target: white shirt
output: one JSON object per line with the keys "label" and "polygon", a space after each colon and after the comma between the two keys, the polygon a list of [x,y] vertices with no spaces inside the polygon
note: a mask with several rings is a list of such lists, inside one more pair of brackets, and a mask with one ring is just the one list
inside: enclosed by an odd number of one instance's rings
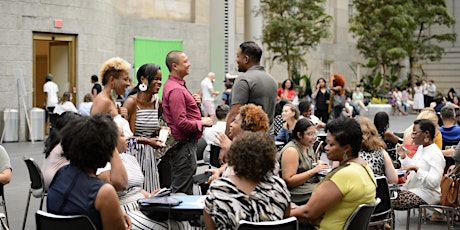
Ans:
{"label": "white shirt", "polygon": [[212,95],[210,91],[210,89],[213,89],[213,84],[211,80],[207,77],[205,77],[201,82],[202,100],[213,101],[214,101],[215,96]]}
{"label": "white shirt", "polygon": [[78,111],[73,103],[69,101],[67,101],[62,104],[57,104],[53,112],[59,115],[60,115],[65,112],[68,111],[72,112],[77,113]]}
{"label": "white shirt", "polygon": [[215,136],[217,132],[221,132],[224,133],[226,128],[226,122],[224,121],[217,121],[212,127],[208,127],[203,130],[203,135],[202,135],[207,144],[213,144],[215,140],[216,142],[216,138]]}
{"label": "white shirt", "polygon": [[407,155],[404,159],[399,158],[402,166],[411,165],[415,165],[419,167],[418,172],[411,171],[407,178],[407,180],[401,189],[411,191],[421,198],[429,204],[438,204],[440,199],[440,184],[445,165],[445,158],[436,144],[432,144],[426,147],[420,146],[411,160]]}
{"label": "white shirt", "polygon": [[56,106],[58,102],[58,98],[57,93],[59,92],[57,84],[51,81],[49,81],[45,83],[43,87],[43,91],[47,93],[46,106],[49,107],[54,107]]}
{"label": "white shirt", "polygon": [[78,108],[78,113],[84,116],[90,116],[90,112],[93,102],[84,102],[80,103],[80,104]]}

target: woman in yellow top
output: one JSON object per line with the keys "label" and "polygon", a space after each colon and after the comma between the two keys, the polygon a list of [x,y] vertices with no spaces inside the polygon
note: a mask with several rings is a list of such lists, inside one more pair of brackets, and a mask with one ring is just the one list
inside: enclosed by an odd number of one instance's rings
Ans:
{"label": "woman in yellow top", "polygon": [[327,133],[325,150],[329,160],[340,162],[340,166],[331,171],[317,186],[307,204],[301,206],[295,207],[291,210],[291,215],[296,217],[302,222],[308,222],[312,225],[322,229],[342,229],[347,220],[354,210],[361,204],[371,204],[375,202],[376,190],[376,182],[372,171],[366,161],[358,156],[362,141],[362,134],[360,126],[357,121],[350,118],[342,117],[329,122],[326,127]]}

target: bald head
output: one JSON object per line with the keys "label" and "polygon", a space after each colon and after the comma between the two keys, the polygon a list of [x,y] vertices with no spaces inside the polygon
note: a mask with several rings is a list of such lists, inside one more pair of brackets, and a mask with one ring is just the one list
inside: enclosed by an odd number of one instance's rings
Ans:
{"label": "bald head", "polygon": [[172,64],[174,63],[178,63],[179,61],[179,56],[182,52],[177,50],[173,50],[168,53],[166,59],[166,65],[170,73],[172,69]]}

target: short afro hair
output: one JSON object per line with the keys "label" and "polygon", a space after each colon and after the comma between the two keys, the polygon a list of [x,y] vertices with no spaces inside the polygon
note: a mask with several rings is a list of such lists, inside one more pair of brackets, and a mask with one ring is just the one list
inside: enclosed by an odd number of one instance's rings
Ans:
{"label": "short afro hair", "polygon": [[252,181],[259,182],[266,174],[274,169],[276,160],[276,146],[273,137],[266,132],[261,131],[255,132],[246,131],[234,138],[226,156],[228,161],[228,165],[233,167],[236,175],[240,177],[246,178]]}

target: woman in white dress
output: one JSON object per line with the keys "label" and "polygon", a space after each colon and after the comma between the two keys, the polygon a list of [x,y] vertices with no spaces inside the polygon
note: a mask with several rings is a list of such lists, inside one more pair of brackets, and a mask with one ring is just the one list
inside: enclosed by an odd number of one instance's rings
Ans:
{"label": "woman in white dress", "polygon": [[420,82],[417,82],[415,87],[414,88],[414,103],[413,108],[417,113],[421,112],[419,111],[424,108],[424,104],[423,89]]}

